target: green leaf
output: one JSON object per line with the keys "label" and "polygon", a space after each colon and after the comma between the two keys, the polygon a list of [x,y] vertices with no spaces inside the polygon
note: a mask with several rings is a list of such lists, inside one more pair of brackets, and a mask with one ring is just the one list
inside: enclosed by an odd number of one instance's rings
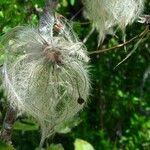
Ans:
{"label": "green leaf", "polygon": [[68,5],[68,4],[67,0],[62,0],[62,2],[61,2],[63,7],[67,7]]}
{"label": "green leaf", "polygon": [[52,144],[45,150],[64,150],[63,146],[61,145],[63,144]]}
{"label": "green leaf", "polygon": [[124,97],[124,93],[120,90],[118,90],[117,93],[119,97]]}
{"label": "green leaf", "polygon": [[70,132],[71,132],[72,128],[73,128],[77,126],[81,123],[81,119],[79,118],[75,118],[72,120],[70,120],[62,125],[60,128],[56,129],[56,131],[57,133],[66,134]]}
{"label": "green leaf", "polygon": [[2,30],[3,33],[6,33],[12,29],[9,25],[6,25]]}
{"label": "green leaf", "polygon": [[75,0],[70,0],[70,3],[73,7],[75,3]]}
{"label": "green leaf", "polygon": [[4,16],[3,11],[0,11],[0,17],[3,18],[4,18]]}
{"label": "green leaf", "polygon": [[39,126],[33,122],[32,122],[28,120],[24,120],[23,122],[17,121],[15,123],[14,130],[20,130],[29,131],[38,130],[39,128]]}
{"label": "green leaf", "polygon": [[89,143],[86,141],[80,139],[76,139],[74,144],[75,148],[75,150],[94,150],[93,146]]}
{"label": "green leaf", "polygon": [[4,54],[4,49],[2,45],[0,43],[0,67],[4,62],[5,57]]}
{"label": "green leaf", "polygon": [[43,0],[32,0],[32,3],[35,5],[39,5],[37,6],[43,7],[45,4]]}
{"label": "green leaf", "polygon": [[4,4],[8,4],[11,3],[11,0],[0,0],[0,5]]}
{"label": "green leaf", "polygon": [[1,141],[0,142],[0,150],[15,150],[12,145],[10,145],[6,144]]}

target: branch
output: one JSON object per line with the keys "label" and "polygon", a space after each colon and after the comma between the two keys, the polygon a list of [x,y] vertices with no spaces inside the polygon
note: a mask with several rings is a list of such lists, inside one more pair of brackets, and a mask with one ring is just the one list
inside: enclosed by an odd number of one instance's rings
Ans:
{"label": "branch", "polygon": [[43,14],[40,18],[39,23],[39,28],[38,26],[39,31],[41,34],[46,32],[46,30],[47,30],[49,25],[54,23],[54,11],[58,3],[58,0],[47,0],[45,1],[46,5],[44,9]]}
{"label": "branch", "polygon": [[7,143],[11,143],[11,137],[13,126],[15,122],[17,115],[17,110],[13,108],[10,106],[7,111],[3,122],[2,128],[0,133],[0,137],[2,140],[3,141]]}
{"label": "branch", "polygon": [[56,7],[56,6],[58,2],[58,0],[45,0],[46,2],[46,6],[49,7]]}
{"label": "branch", "polygon": [[143,35],[147,34],[150,30],[149,29],[147,26],[144,31],[143,31],[139,34],[127,41],[121,44],[119,44],[110,48],[103,49],[95,51],[90,52],[87,54],[91,55],[94,54],[98,54],[110,51],[114,49],[120,48],[132,42],[136,39],[143,37]]}

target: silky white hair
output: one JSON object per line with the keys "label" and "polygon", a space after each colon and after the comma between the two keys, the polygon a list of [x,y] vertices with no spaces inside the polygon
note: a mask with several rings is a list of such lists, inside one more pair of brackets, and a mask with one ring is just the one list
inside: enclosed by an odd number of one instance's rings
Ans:
{"label": "silky white hair", "polygon": [[144,7],[144,0],[83,0],[83,1],[85,8],[85,15],[92,23],[93,21],[93,26],[96,28],[99,33],[99,40],[100,42],[104,40],[106,34],[113,34],[113,27],[117,25],[118,26],[123,30],[124,30],[127,25],[133,23],[139,16],[142,12]]}
{"label": "silky white hair", "polygon": [[[74,33],[71,27],[67,21],[60,21],[63,26],[58,33],[54,33],[55,24],[50,24],[49,27],[51,29],[44,29],[43,33],[39,32],[38,28],[34,27],[24,26],[15,28],[4,36],[2,42],[4,46],[5,52],[5,61],[3,69],[3,74],[4,76],[3,81],[4,87],[6,91],[7,96],[12,106],[16,107],[21,112],[25,112],[31,115],[38,121],[41,126],[42,134],[42,143],[48,137],[54,133],[65,122],[73,118],[83,107],[87,103],[89,92],[90,87],[88,71],[88,64],[89,59],[86,53],[86,49],[83,43],[79,42]],[[55,54],[58,58],[57,53],[61,56],[58,61],[57,59],[50,55]]]}

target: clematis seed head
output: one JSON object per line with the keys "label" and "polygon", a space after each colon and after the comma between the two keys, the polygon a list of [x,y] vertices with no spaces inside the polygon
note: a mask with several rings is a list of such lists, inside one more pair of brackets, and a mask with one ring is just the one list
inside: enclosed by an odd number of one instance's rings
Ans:
{"label": "clematis seed head", "polygon": [[[56,32],[56,24],[51,22],[48,28],[44,28],[41,33],[39,31],[37,27],[24,26],[15,28],[4,36],[1,42],[3,45],[5,52],[5,62],[3,68],[3,83],[6,93],[11,105],[17,108],[20,112],[24,112],[34,117],[41,126],[42,136],[42,142],[48,137],[56,132],[56,130],[66,122],[74,117],[87,103],[89,92],[90,87],[89,76],[88,58],[86,49],[82,42],[80,42],[74,33],[71,26],[67,20],[63,18],[64,19],[59,21],[63,27],[59,29],[59,32]],[[83,97],[84,101],[79,101],[79,97]],[[54,22],[57,22],[57,18],[53,17]]]}
{"label": "clematis seed head", "polygon": [[104,39],[106,34],[113,34],[113,28],[117,26],[123,30],[124,30],[126,26],[133,23],[139,16],[143,11],[144,5],[144,1],[146,0],[92,0],[83,0],[83,3],[85,7],[85,17],[89,19],[93,24],[93,27],[95,27],[99,33],[99,42],[102,42]]}

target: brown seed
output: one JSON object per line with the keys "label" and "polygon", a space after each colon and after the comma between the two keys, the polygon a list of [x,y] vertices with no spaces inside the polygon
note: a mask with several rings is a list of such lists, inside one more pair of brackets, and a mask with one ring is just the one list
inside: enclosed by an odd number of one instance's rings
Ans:
{"label": "brown seed", "polygon": [[45,53],[47,60],[48,58],[48,61],[52,63],[61,64],[62,60],[62,55],[59,51],[51,50],[52,51],[48,50],[51,48],[47,47],[44,49],[44,55]]}
{"label": "brown seed", "polygon": [[85,101],[83,98],[79,97],[77,101],[79,104],[83,104]]}

